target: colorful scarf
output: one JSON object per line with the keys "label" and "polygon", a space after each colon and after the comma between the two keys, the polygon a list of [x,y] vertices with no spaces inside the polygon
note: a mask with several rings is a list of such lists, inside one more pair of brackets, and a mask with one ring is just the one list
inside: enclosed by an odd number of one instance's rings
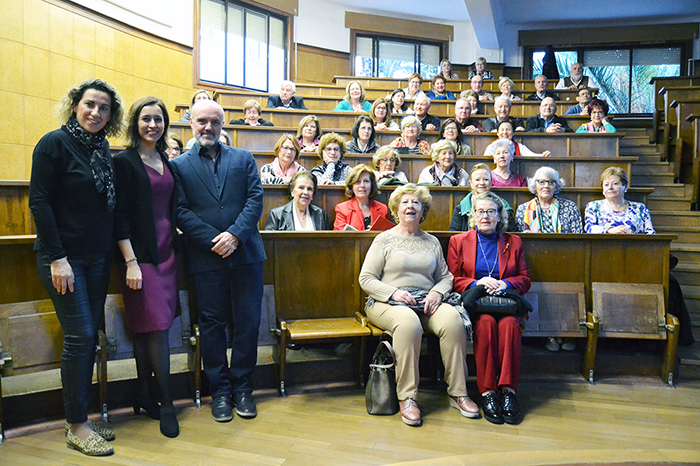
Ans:
{"label": "colorful scarf", "polygon": [[429,170],[429,172],[432,176],[434,181],[440,186],[458,186],[460,176],[462,169],[458,166],[453,163],[452,168],[447,174],[436,161]]}
{"label": "colorful scarf", "polygon": [[537,198],[535,198],[528,203],[523,218],[523,222],[528,228],[529,232],[550,233],[561,233],[561,225],[559,221],[559,200],[555,197],[549,208],[549,215],[543,215],[541,207]]}

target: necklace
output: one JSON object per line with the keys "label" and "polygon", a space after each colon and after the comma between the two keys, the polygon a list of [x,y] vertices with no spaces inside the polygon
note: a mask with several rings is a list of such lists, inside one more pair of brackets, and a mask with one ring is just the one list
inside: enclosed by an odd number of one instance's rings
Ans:
{"label": "necklace", "polygon": [[485,263],[486,261],[487,268],[490,268],[488,275],[491,279],[493,273],[496,266],[497,260],[495,261],[494,262],[493,266],[490,266],[487,259],[484,248],[483,247],[479,233],[477,231],[477,238]]}

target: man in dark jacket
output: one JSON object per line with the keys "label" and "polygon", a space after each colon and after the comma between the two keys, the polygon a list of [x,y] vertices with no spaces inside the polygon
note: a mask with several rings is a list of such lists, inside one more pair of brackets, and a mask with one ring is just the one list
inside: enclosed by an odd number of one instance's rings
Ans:
{"label": "man in dark jacket", "polygon": [[569,132],[573,132],[573,129],[570,128],[565,118],[555,115],[556,109],[556,104],[553,98],[547,96],[540,104],[540,115],[529,117],[526,122],[526,132],[533,132],[560,133]]}

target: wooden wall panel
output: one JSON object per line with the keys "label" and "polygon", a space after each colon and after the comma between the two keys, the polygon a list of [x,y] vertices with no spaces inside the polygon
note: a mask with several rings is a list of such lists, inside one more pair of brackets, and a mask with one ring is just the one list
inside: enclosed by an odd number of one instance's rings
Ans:
{"label": "wooden wall panel", "polygon": [[300,44],[297,44],[297,72],[296,81],[303,82],[326,84],[331,84],[335,75],[340,75],[344,76],[350,74],[350,58],[349,54]]}

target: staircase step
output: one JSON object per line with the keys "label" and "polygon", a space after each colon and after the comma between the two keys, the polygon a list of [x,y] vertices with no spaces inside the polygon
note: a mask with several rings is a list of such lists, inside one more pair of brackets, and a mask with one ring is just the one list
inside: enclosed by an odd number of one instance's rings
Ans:
{"label": "staircase step", "polygon": [[662,162],[658,161],[650,162],[644,162],[639,160],[633,163],[633,167],[632,168],[634,176],[641,175],[652,174],[650,175],[661,174],[669,174],[671,169],[671,164],[668,162]]}
{"label": "staircase step", "polygon": [[692,185],[687,185],[680,183],[649,183],[651,184],[638,183],[635,176],[633,186],[640,187],[654,187],[654,192],[650,194],[650,197],[680,197],[684,198],[691,195],[692,191]]}
{"label": "staircase step", "polygon": [[660,151],[658,147],[651,145],[653,146],[620,146],[620,155],[625,156],[655,155],[660,155]]}
{"label": "staircase step", "polygon": [[663,226],[654,227],[658,234],[672,234],[677,236],[676,241],[683,243],[700,243],[700,227],[690,226]]}
{"label": "staircase step", "polygon": [[635,156],[639,159],[638,160],[635,164],[640,163],[647,163],[660,162],[660,154],[654,154],[652,155],[637,155]]}
{"label": "staircase step", "polygon": [[672,227],[677,226],[698,226],[700,229],[700,212],[685,210],[665,210],[663,211],[650,208],[653,226],[657,227],[662,226]]}
{"label": "staircase step", "polygon": [[670,197],[654,197],[648,199],[647,206],[650,210],[657,211],[667,211],[672,210],[676,211],[689,210],[691,207],[691,200],[689,199]]}
{"label": "staircase step", "polygon": [[700,264],[687,263],[679,262],[672,272],[673,276],[677,279],[682,286],[700,286]]}
{"label": "staircase step", "polygon": [[653,186],[657,184],[672,184],[674,181],[674,175],[671,173],[640,174],[638,174],[635,172],[632,177],[632,182],[636,186]]}

